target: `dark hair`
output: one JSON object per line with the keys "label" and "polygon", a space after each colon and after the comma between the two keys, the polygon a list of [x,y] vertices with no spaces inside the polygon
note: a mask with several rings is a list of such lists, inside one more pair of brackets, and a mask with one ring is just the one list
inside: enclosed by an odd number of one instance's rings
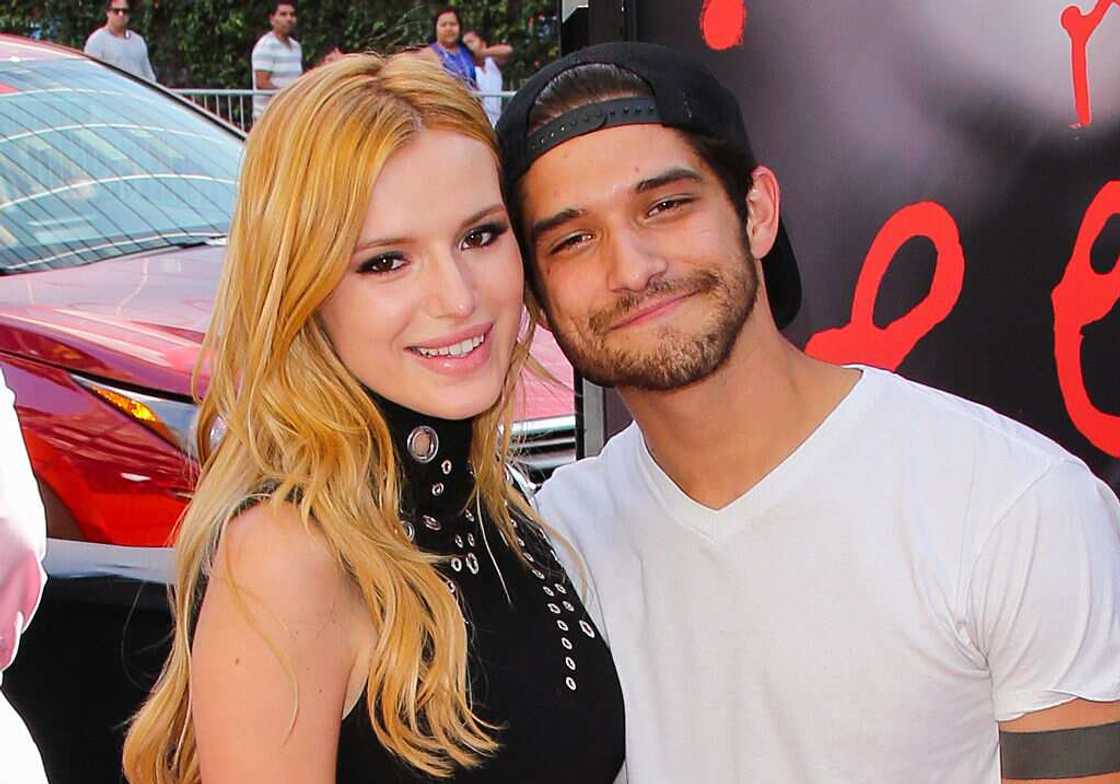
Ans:
{"label": "dark hair", "polygon": [[438,21],[441,16],[449,13],[455,16],[460,28],[460,36],[459,43],[461,43],[462,36],[464,31],[464,27],[461,16],[457,8],[450,6],[445,6],[434,12],[432,16],[431,29],[431,41],[434,42],[437,40],[436,31]]}
{"label": "dark hair", "polygon": [[269,7],[269,16],[271,17],[277,13],[281,5],[287,5],[292,7],[293,11],[298,11],[295,0],[279,0],[276,2],[272,2]]}
{"label": "dark hair", "polygon": [[[527,133],[531,134],[558,117],[580,107],[620,98],[653,97],[649,83],[633,72],[612,64],[590,63],[572,67],[561,72],[540,91],[530,112]],[[682,137],[697,156],[714,172],[744,227],[747,219],[747,195],[751,186],[751,159],[746,150],[721,139],[678,129]],[[533,259],[533,249],[525,235],[519,193],[506,193],[507,204],[526,262]],[[531,263],[528,278],[535,290],[537,284]],[[517,185],[507,184],[516,190]]]}
{"label": "dark hair", "polygon": [[[107,11],[112,8],[113,0],[105,0],[105,10]],[[131,12],[133,4],[132,0],[128,0],[128,7]]]}

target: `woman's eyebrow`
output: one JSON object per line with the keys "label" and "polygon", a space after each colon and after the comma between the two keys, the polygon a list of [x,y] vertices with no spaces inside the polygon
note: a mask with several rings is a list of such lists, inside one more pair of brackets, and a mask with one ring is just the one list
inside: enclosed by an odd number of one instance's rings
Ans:
{"label": "woman's eyebrow", "polygon": [[[373,248],[404,244],[410,240],[406,237],[389,237],[385,238],[374,238],[359,242],[355,249],[354,253],[359,253]],[[462,222],[460,228],[464,229],[469,227],[485,217],[504,210],[504,206],[500,203],[494,203],[472,214]]]}

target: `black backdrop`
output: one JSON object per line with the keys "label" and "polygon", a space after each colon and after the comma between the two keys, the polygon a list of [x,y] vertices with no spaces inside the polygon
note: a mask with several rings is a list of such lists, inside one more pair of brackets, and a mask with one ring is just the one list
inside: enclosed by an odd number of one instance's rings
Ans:
{"label": "black backdrop", "polygon": [[1051,436],[1084,460],[1115,489],[1120,488],[1120,90],[1120,0],[922,0],[886,4],[852,0],[627,0],[619,32],[698,54],[739,97],[758,158],[775,170],[783,187],[783,214],[799,259],[805,286],[803,310],[787,334],[822,359],[878,365],[991,406]]}

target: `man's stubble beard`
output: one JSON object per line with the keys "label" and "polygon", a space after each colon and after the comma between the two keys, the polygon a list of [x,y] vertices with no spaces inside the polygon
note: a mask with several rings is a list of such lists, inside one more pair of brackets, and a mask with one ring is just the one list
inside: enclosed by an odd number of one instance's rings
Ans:
{"label": "man's stubble beard", "polygon": [[[613,306],[591,314],[581,335],[570,329],[553,327],[553,335],[574,368],[583,378],[605,387],[629,387],[645,391],[670,391],[701,381],[719,369],[727,360],[757,301],[759,280],[744,230],[741,240],[739,263],[730,265],[723,271],[704,269],[676,279],[654,281],[645,291],[619,298]],[[653,297],[672,296],[679,293],[688,293],[711,300],[706,327],[698,333],[684,332],[669,326],[658,329],[656,344],[653,348],[610,347],[606,340],[610,325],[642,307]]]}

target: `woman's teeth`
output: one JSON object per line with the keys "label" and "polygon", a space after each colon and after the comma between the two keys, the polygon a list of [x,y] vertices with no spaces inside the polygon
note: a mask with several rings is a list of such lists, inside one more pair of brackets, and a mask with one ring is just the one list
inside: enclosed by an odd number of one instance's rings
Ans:
{"label": "woman's teeth", "polygon": [[476,337],[467,339],[456,344],[435,349],[420,347],[415,347],[417,352],[426,357],[433,357],[450,356],[457,357],[469,354],[484,342],[485,335],[481,335]]}

